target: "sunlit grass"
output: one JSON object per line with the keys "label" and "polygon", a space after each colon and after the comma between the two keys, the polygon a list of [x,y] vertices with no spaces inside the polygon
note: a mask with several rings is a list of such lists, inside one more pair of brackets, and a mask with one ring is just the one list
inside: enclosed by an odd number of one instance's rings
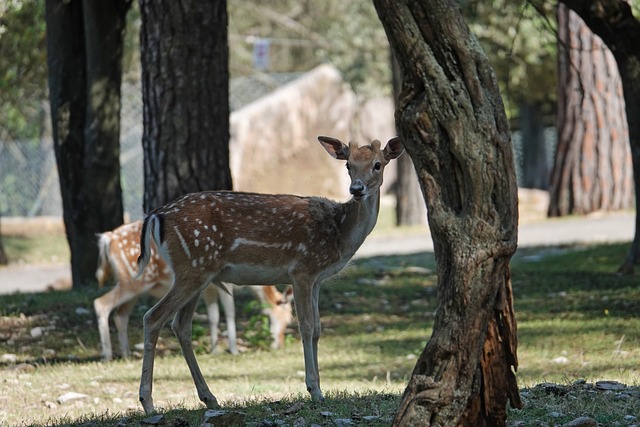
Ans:
{"label": "sunlit grass", "polygon": [[41,235],[8,235],[2,236],[2,242],[10,264],[48,264],[67,263],[70,259],[70,252],[66,238],[63,233],[46,233]]}
{"label": "sunlit grass", "polygon": [[[289,330],[288,346],[280,352],[251,349],[239,356],[207,354],[208,342],[205,324],[198,324],[194,338],[200,364],[212,390],[224,406],[246,411],[254,422],[271,417],[281,417],[288,404],[304,403],[303,415],[308,422],[325,423],[319,412],[327,411],[349,418],[353,409],[367,414],[379,406],[382,417],[378,425],[388,425],[417,359],[430,335],[437,303],[436,275],[427,271],[420,274],[403,269],[415,265],[436,271],[433,253],[380,257],[357,260],[338,277],[323,285],[320,301],[323,329],[319,352],[322,388],[332,399],[320,406],[309,401],[305,387],[302,350],[295,323]],[[520,249],[511,264],[518,332],[518,384],[524,388],[548,381],[568,385],[581,378],[593,383],[600,380],[616,380],[632,386],[640,384],[640,284],[635,277],[618,277],[614,272],[626,253],[627,244],[584,247]],[[135,422],[143,417],[137,397],[140,366],[139,353],[131,361],[99,362],[99,341],[91,301],[106,290],[78,290],[69,292],[0,296],[0,354],[14,354],[17,360],[0,366],[0,425],[79,425],[89,422],[93,425],[116,425],[125,415]],[[177,343],[170,330],[165,327],[158,347],[154,393],[157,406],[168,409],[168,417],[184,417],[193,425],[199,425],[203,411]],[[550,396],[526,389],[524,396],[529,405],[522,410],[509,412],[512,419],[545,420],[552,408],[559,407],[568,414],[579,413],[581,399],[584,412],[595,411],[606,422],[640,412],[638,398],[627,403],[611,398],[608,402],[575,394],[577,403],[563,396]],[[130,343],[142,342],[141,316],[154,301],[145,297],[130,320]],[[66,404],[56,403],[59,396],[70,390],[90,397]],[[252,313],[239,308],[239,327],[241,337]],[[241,291],[237,298],[238,308],[246,306],[252,297]],[[45,330],[43,336],[32,336],[31,329],[39,327]],[[610,409],[613,415],[598,413]],[[292,424],[296,418],[288,417],[287,423]]]}

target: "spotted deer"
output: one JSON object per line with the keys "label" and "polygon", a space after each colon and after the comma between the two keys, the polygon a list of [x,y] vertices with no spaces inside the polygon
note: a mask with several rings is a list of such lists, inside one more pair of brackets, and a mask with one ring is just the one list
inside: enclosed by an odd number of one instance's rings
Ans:
{"label": "spotted deer", "polygon": [[221,287],[225,281],[249,286],[265,283],[292,283],[296,311],[303,348],[306,386],[313,400],[324,400],[319,384],[318,345],[321,329],[318,301],[321,282],[340,271],[349,261],[375,226],[380,206],[380,192],[385,166],[404,152],[399,138],[391,139],[383,150],[378,140],[361,147],[352,142],[347,146],[336,138],[321,136],[317,139],[332,157],[345,161],[351,180],[349,190],[353,198],[343,204],[318,197],[214,191],[189,194],[153,211],[145,218],[141,236],[141,254],[139,260],[139,274],[143,274],[152,258],[151,241],[155,242],[161,255],[175,271],[175,282],[165,297],[144,315],[144,349],[139,395],[140,401],[146,413],[154,412],[152,396],[154,357],[160,329],[175,314],[171,326],[179,342],[201,401],[209,408],[218,407],[218,402],[208,387],[197,363],[191,344],[191,326],[193,313],[200,294],[211,282]]}
{"label": "spotted deer", "polygon": [[[94,300],[94,307],[97,317],[102,350],[102,360],[109,361],[113,356],[109,327],[109,315],[115,309],[114,320],[123,357],[129,357],[129,347],[127,331],[129,318],[139,296],[148,293],[159,299],[167,293],[173,282],[173,274],[170,267],[158,254],[151,242],[149,263],[143,274],[137,278],[137,258],[140,253],[140,234],[142,227],[142,220],[123,225],[111,231],[102,233],[99,238],[99,259],[96,277],[101,288],[111,276],[115,282],[113,289]],[[264,314],[269,316],[273,348],[280,348],[284,343],[286,329],[292,320],[292,306],[290,297],[290,286],[283,295],[273,286],[249,286],[262,305]],[[210,329],[212,352],[217,350],[219,317],[218,300],[222,303],[225,312],[229,345],[229,351],[233,354],[238,354],[236,332],[234,299],[231,293],[220,292],[218,286],[207,286],[203,293],[207,309]],[[233,287],[228,287],[229,291],[233,291]]]}

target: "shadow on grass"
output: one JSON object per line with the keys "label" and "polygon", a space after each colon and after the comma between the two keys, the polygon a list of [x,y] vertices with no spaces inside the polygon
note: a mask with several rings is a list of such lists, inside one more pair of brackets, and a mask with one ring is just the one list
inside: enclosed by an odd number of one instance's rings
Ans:
{"label": "shadow on grass", "polygon": [[[348,419],[355,425],[361,423],[371,426],[387,426],[391,424],[400,402],[400,395],[374,392],[362,393],[333,392],[328,394],[322,403],[314,402],[304,397],[290,397],[271,401],[264,399],[229,404],[224,402],[221,411],[228,420],[220,425],[255,425],[266,426],[289,425],[333,425]],[[32,426],[69,427],[93,427],[146,425],[153,420],[158,425],[181,427],[198,426],[204,422],[207,409],[203,408],[193,409],[174,407],[170,408],[157,408],[158,413],[151,416],[144,415],[141,410],[120,414],[99,414],[87,415],[77,419],[68,419],[50,420],[42,424],[32,424]],[[163,421],[158,421],[160,415]],[[232,418],[236,422],[229,422]],[[211,425],[218,425],[215,421]]]}
{"label": "shadow on grass", "polygon": [[[524,343],[533,343],[552,335],[564,340],[579,333],[594,335],[602,331],[609,331],[615,335],[631,335],[627,325],[611,319],[634,319],[640,310],[640,290],[634,277],[618,277],[613,273],[626,253],[627,244],[554,248],[544,247],[519,249],[512,263],[512,275],[517,319],[520,325],[520,340]],[[334,337],[362,335],[361,341],[369,340],[369,345],[380,348],[385,355],[394,356],[415,352],[415,348],[427,340],[437,305],[437,297],[434,253],[427,252],[405,255],[372,257],[355,260],[340,276],[325,283],[321,290],[320,307],[325,334]],[[20,362],[29,364],[92,363],[99,360],[100,346],[92,300],[108,290],[78,289],[65,292],[0,295],[0,353],[16,354]],[[142,338],[141,316],[144,310],[136,310],[130,321],[130,342],[140,342]],[[246,324],[248,315],[237,309],[240,329]],[[423,331],[418,337],[402,335],[407,330]],[[428,271],[417,274],[406,267],[421,267]],[[247,302],[249,297],[238,295],[238,306]],[[148,298],[144,303],[150,307],[155,301]],[[551,321],[569,321],[560,326]],[[399,338],[390,345],[390,336]],[[171,352],[178,347],[171,343]],[[207,336],[198,339],[204,342]]]}

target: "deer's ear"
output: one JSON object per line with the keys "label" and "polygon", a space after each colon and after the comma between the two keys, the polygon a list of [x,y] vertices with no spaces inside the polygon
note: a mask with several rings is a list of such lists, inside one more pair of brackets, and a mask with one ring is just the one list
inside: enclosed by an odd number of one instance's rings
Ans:
{"label": "deer's ear", "polygon": [[318,140],[329,154],[333,157],[339,160],[348,160],[350,151],[348,147],[338,139],[332,137],[322,136],[318,136]]}
{"label": "deer's ear", "polygon": [[396,137],[389,140],[383,151],[384,157],[388,163],[390,160],[398,158],[404,151],[404,148],[401,141],[399,137]]}

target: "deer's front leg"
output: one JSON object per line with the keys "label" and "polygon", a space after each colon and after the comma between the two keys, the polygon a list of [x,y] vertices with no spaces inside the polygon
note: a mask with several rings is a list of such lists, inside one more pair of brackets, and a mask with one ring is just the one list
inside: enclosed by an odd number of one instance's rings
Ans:
{"label": "deer's front leg", "polygon": [[316,377],[318,380],[318,388],[319,386],[319,375],[318,352],[318,344],[321,332],[321,325],[319,309],[319,299],[320,283],[316,282],[313,286],[312,300],[313,316],[313,324],[314,328],[312,337],[313,351],[315,357],[314,360],[314,366]]}
{"label": "deer's front leg", "polygon": [[320,401],[324,400],[319,384],[319,378],[317,366],[317,340],[314,341],[315,323],[315,313],[318,307],[314,307],[312,282],[302,282],[294,285],[294,297],[303,347],[305,370],[305,382],[308,390],[313,400]]}

